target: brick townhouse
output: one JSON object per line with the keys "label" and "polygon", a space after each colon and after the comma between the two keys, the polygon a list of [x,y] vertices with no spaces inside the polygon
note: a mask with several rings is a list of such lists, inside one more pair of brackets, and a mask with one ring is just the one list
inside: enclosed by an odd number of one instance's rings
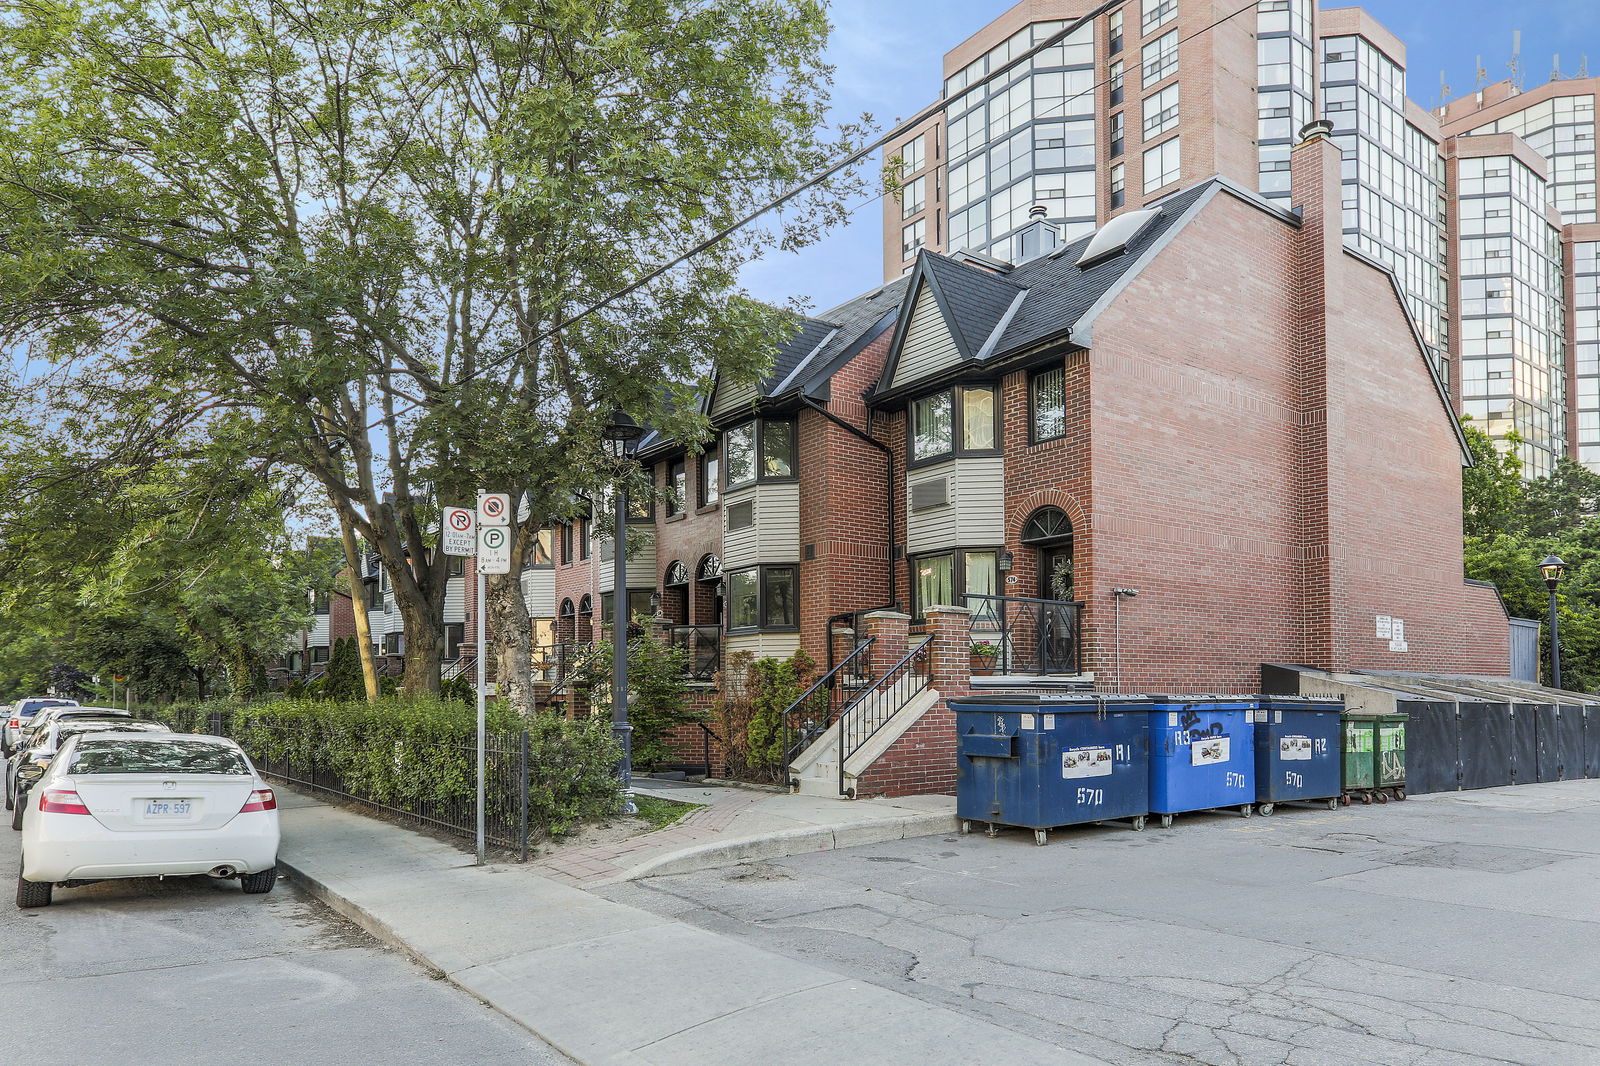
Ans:
{"label": "brick townhouse", "polygon": [[[635,511],[651,536],[627,567],[630,614],[654,616],[700,648],[781,656],[803,647],[824,667],[875,635],[867,686],[927,638],[932,701],[879,738],[878,767],[894,763],[897,744],[938,745],[943,701],[975,688],[1252,692],[1264,662],[1506,676],[1509,668],[1508,620],[1493,588],[1467,583],[1462,574],[1460,472],[1468,458],[1447,391],[1393,271],[1342,239],[1340,153],[1323,128],[1293,147],[1291,196],[1274,200],[1220,176],[1187,187],[1062,246],[1044,220],[1024,237],[1037,255],[1014,265],[978,253],[920,253],[910,274],[810,320],[779,348],[772,373],[754,389],[720,382],[705,401],[717,438],[698,450],[647,438],[638,458],[651,469],[658,497]],[[612,607],[610,548],[581,521],[554,531],[558,641],[591,638]],[[850,777],[871,792],[913,787],[859,765]],[[1403,640],[1378,631],[1378,619],[1401,619]]]}

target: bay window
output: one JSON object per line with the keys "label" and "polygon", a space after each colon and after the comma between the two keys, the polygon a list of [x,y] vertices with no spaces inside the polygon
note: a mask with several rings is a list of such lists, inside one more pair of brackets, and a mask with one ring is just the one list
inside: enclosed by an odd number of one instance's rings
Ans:
{"label": "bay window", "polygon": [[971,601],[968,597],[998,595],[998,549],[959,550],[915,556],[912,561],[913,613],[920,618],[931,605],[967,606],[975,612],[984,611],[984,601]]}
{"label": "bay window", "polygon": [[799,627],[798,567],[794,565],[765,565],[727,573],[729,629],[793,630]]}
{"label": "bay window", "polygon": [[997,388],[993,385],[953,387],[916,400],[911,405],[910,459],[913,463],[930,461],[956,454],[982,454],[996,452],[998,445],[997,409]]}
{"label": "bay window", "polygon": [[777,481],[792,480],[796,475],[796,429],[794,421],[783,419],[761,419],[730,428],[724,436],[727,489],[732,489],[758,481]]}

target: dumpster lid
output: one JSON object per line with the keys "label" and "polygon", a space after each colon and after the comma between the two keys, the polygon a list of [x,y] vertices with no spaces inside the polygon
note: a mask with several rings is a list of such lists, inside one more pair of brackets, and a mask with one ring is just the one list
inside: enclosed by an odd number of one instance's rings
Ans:
{"label": "dumpster lid", "polygon": [[951,710],[1044,708],[1054,711],[1068,712],[1076,710],[1090,711],[1113,707],[1145,709],[1150,705],[1147,697],[1135,695],[1105,694],[1107,695],[1038,693],[1031,694],[977,695],[950,700]]}

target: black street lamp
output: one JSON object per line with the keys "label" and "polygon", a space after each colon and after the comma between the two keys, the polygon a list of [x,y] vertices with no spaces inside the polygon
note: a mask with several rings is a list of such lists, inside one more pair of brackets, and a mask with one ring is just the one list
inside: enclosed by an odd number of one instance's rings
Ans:
{"label": "black street lamp", "polygon": [[1549,619],[1551,639],[1551,683],[1553,688],[1560,689],[1562,685],[1557,604],[1557,588],[1566,564],[1558,556],[1550,555],[1538,565],[1543,573],[1549,596]]}
{"label": "black street lamp", "polygon": [[646,431],[624,411],[618,410],[612,413],[602,433],[608,451],[619,466],[615,497],[615,526],[613,540],[612,638],[613,652],[612,713],[614,734],[621,750],[618,774],[624,797],[624,813],[636,813],[631,784],[631,730],[628,702],[628,639],[626,560],[626,527],[627,515],[626,470],[620,469],[624,461],[631,460],[634,449]]}

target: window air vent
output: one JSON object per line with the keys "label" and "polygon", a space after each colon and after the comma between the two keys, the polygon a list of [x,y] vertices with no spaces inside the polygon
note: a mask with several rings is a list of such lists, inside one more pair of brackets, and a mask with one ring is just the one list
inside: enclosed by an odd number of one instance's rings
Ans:
{"label": "window air vent", "polygon": [[948,505],[948,478],[939,478],[918,483],[912,486],[912,512],[924,511]]}
{"label": "window air vent", "polygon": [[727,528],[731,531],[749,528],[755,524],[754,511],[754,501],[745,501],[727,507]]}

